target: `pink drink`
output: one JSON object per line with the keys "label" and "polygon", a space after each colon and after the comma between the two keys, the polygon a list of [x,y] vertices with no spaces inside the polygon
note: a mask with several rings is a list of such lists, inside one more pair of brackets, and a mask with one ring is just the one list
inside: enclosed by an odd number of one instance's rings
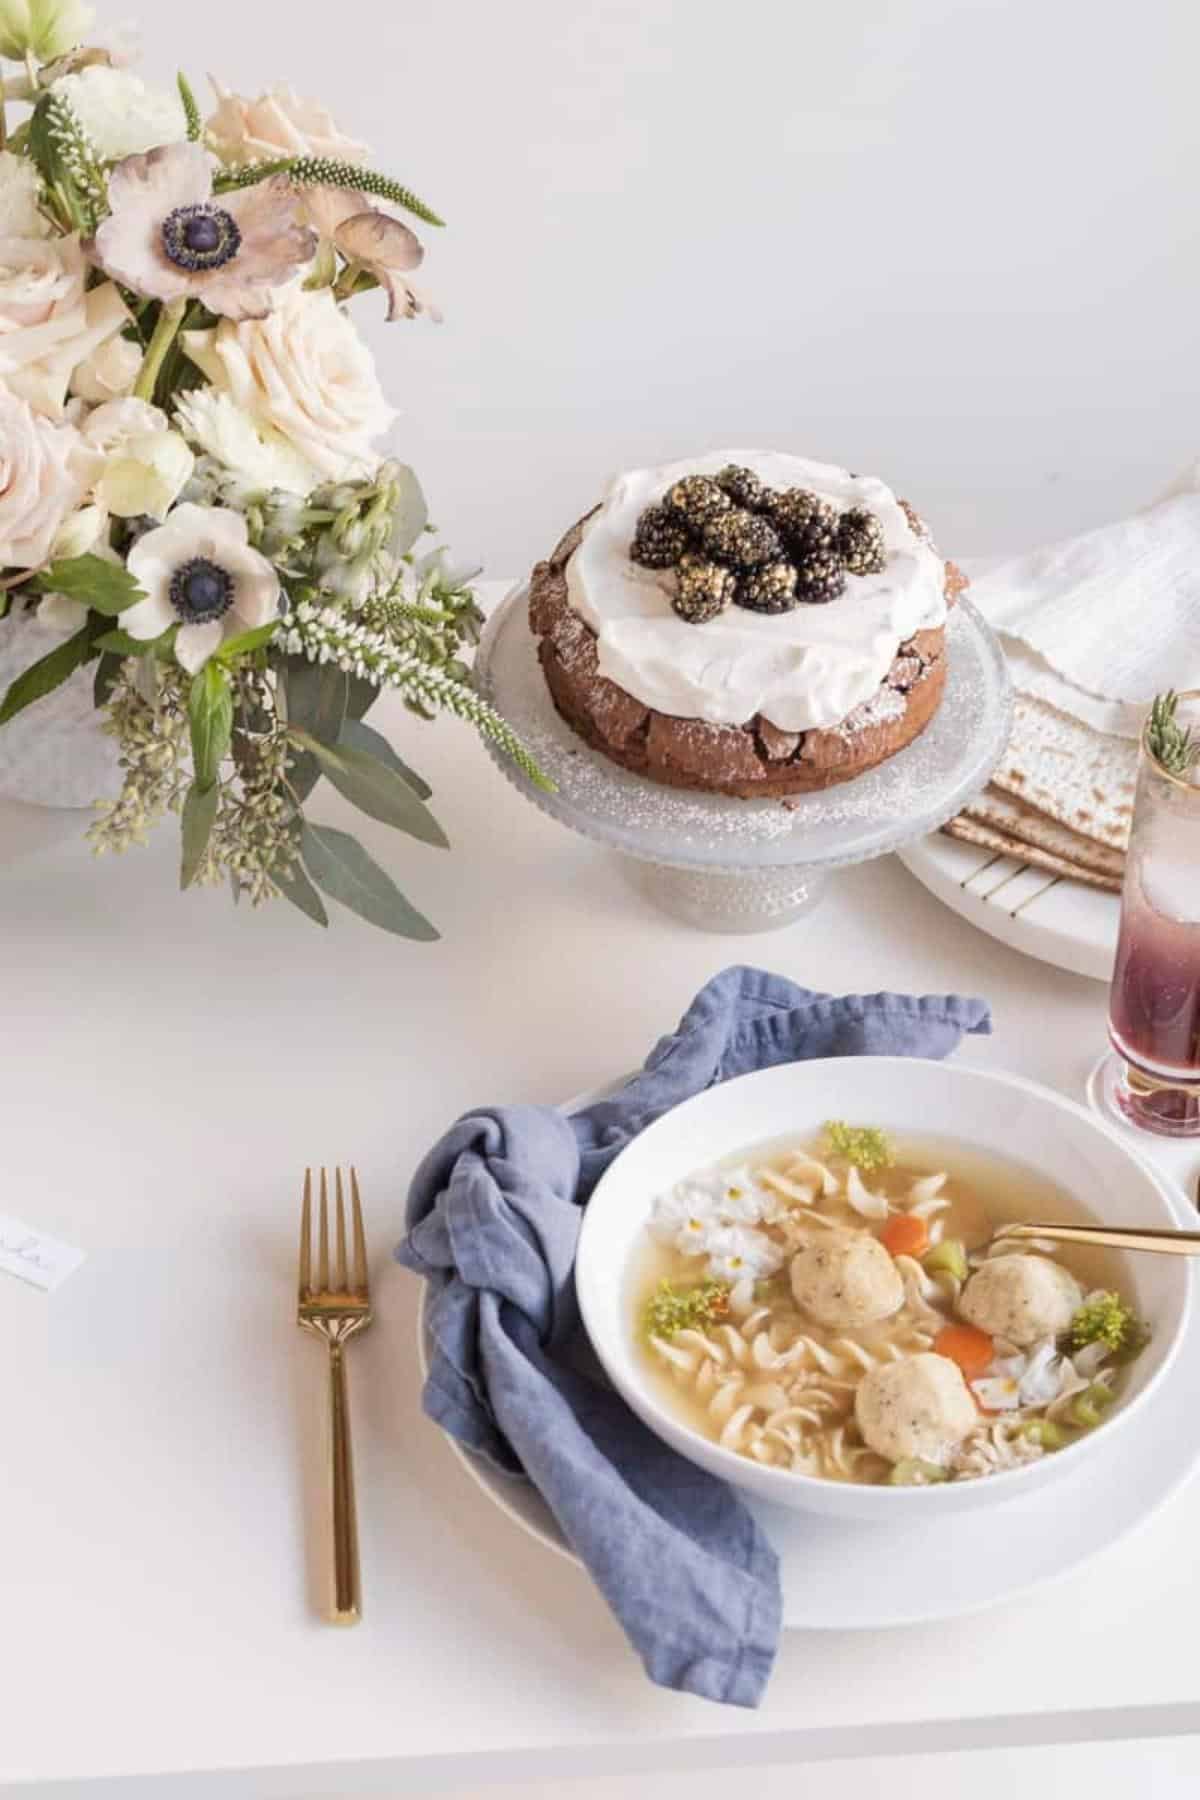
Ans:
{"label": "pink drink", "polygon": [[1123,893],[1121,925],[1110,999],[1110,1037],[1126,1067],[1115,1098],[1130,1121],[1165,1135],[1200,1135],[1200,786],[1170,775],[1144,753]]}

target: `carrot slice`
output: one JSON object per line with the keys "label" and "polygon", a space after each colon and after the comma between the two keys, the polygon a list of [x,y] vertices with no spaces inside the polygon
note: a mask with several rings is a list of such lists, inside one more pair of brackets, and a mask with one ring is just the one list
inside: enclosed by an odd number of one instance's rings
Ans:
{"label": "carrot slice", "polygon": [[879,1238],[884,1246],[894,1257],[899,1255],[920,1256],[929,1246],[927,1222],[922,1217],[902,1213],[889,1218],[880,1231]]}
{"label": "carrot slice", "polygon": [[995,1352],[992,1338],[985,1332],[969,1324],[952,1323],[945,1326],[934,1336],[933,1351],[955,1362],[967,1378],[981,1375],[992,1362]]}

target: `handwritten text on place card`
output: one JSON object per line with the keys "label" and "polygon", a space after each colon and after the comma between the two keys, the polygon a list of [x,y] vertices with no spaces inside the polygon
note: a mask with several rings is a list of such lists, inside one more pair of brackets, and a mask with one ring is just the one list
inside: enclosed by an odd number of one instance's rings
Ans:
{"label": "handwritten text on place card", "polygon": [[53,1291],[84,1261],[84,1253],[35,1229],[16,1218],[0,1213],[0,1271],[14,1275],[44,1290]]}

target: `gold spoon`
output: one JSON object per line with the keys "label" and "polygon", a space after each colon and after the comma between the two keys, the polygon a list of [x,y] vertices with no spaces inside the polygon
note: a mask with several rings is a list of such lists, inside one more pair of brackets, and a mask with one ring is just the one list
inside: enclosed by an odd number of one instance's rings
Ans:
{"label": "gold spoon", "polygon": [[1120,1249],[1190,1256],[1200,1255],[1200,1231],[1165,1228],[1115,1228],[1087,1225],[1058,1225],[1035,1223],[1014,1223],[999,1227],[992,1242],[1022,1240],[1035,1238],[1064,1243],[1097,1244]]}

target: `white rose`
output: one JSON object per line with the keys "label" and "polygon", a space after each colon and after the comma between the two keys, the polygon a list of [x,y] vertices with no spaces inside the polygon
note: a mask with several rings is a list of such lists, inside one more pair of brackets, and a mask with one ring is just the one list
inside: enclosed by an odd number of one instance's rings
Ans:
{"label": "white rose", "polygon": [[129,316],[117,288],[110,281],[86,291],[87,265],[77,235],[61,239],[7,238],[0,240],[0,382],[26,399],[35,410],[49,417],[61,418],[69,381],[74,367],[120,331]]}
{"label": "white rose", "polygon": [[0,385],[0,568],[35,569],[48,560],[55,537],[67,516],[74,513],[101,473],[104,458],[88,446],[73,425],[52,423],[36,415],[26,402]]}
{"label": "white rose", "polygon": [[232,474],[249,491],[283,490],[304,497],[318,483],[317,473],[292,446],[276,434],[263,432],[252,416],[235,403],[229,394],[207,386],[181,395],[175,402],[175,420],[188,438]]}
{"label": "white rose", "polygon": [[367,156],[367,147],[343,134],[326,109],[314,100],[299,96],[287,85],[277,85],[253,100],[225,90],[213,77],[209,77],[219,104],[206,123],[206,140],[224,163],[238,165],[288,156],[310,155],[334,160],[360,162]]}
{"label": "white rose", "polygon": [[51,85],[51,91],[66,97],[103,160],[117,160],[187,138],[187,124],[179,96],[168,90],[148,87],[140,78],[123,69],[97,64],[61,77]]}
{"label": "white rose", "polygon": [[129,394],[141,368],[142,352],[136,344],[117,334],[97,348],[76,367],[70,379],[70,392],[83,400],[98,404]]}
{"label": "white rose", "polygon": [[87,444],[104,454],[104,467],[96,488],[97,499],[108,512],[127,519],[145,514],[161,521],[192,474],[195,458],[180,434],[169,427],[165,413],[137,398],[126,398],[105,403],[94,410],[83,423],[82,436]]}
{"label": "white rose", "polygon": [[50,222],[38,210],[39,180],[35,165],[28,159],[6,150],[0,152],[0,237],[35,238],[51,235]]}
{"label": "white rose", "polygon": [[369,351],[328,290],[308,292],[296,287],[287,290],[269,317],[238,322],[223,319],[216,328],[183,333],[186,350],[219,392],[225,392],[266,431],[278,433],[324,478],[338,480],[371,472],[379,460],[373,442],[388,429],[396,415],[383,396]]}

